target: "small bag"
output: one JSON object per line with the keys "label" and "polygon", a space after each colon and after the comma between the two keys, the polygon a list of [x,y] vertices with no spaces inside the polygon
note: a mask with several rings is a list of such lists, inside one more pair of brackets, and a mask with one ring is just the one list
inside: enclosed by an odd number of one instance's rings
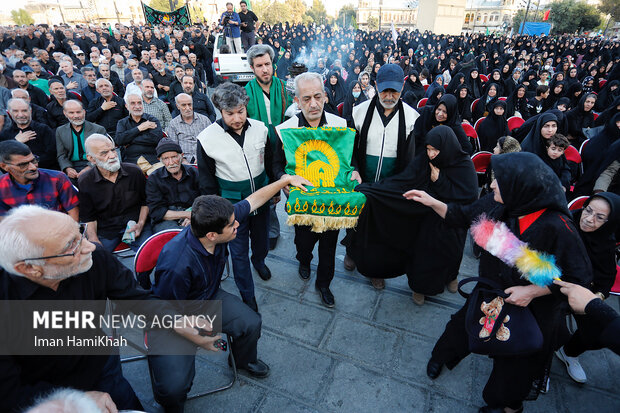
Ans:
{"label": "small bag", "polygon": [[[501,286],[492,280],[478,277],[470,277],[460,281],[458,285],[459,294],[468,299],[465,325],[469,338],[469,348],[472,353],[494,356],[511,356],[531,354],[541,350],[543,346],[543,336],[537,322],[529,308],[514,305],[504,302],[509,295],[505,293]],[[472,282],[479,282],[470,294],[463,292],[462,286]]]}

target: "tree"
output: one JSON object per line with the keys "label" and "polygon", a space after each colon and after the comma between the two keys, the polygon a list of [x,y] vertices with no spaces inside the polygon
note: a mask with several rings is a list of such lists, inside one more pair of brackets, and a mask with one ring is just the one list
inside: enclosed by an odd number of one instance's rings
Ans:
{"label": "tree", "polygon": [[326,24],[328,21],[327,17],[327,13],[324,5],[321,0],[313,0],[312,7],[306,11],[306,15],[312,18],[312,19],[317,25]]}
{"label": "tree", "polygon": [[[176,10],[185,5],[185,3],[180,0],[151,0],[148,4],[150,7],[163,12],[168,12]],[[170,4],[172,3],[173,8],[171,10]]]}
{"label": "tree", "polygon": [[574,0],[564,0],[551,3],[551,11],[550,20],[553,24],[553,32],[558,33],[572,33],[579,30],[590,30],[599,25],[601,21],[600,14],[596,8],[583,2],[578,2]]}
{"label": "tree", "polygon": [[285,3],[291,8],[292,19],[291,21],[295,23],[304,23],[304,16],[306,12],[307,8],[305,4],[302,0],[289,0]]}
{"label": "tree", "polygon": [[620,3],[616,0],[601,0],[601,1],[598,7],[601,12],[605,14],[609,14],[614,21],[620,20]]}
{"label": "tree", "polygon": [[339,10],[337,19],[337,23],[345,28],[350,27],[357,28],[356,17],[356,7],[350,4],[344,6]]}
{"label": "tree", "polygon": [[367,27],[369,31],[374,31],[378,30],[379,26],[379,21],[377,17],[373,16],[369,16],[367,22]]}
{"label": "tree", "polygon": [[21,8],[17,10],[12,10],[11,13],[12,20],[18,25],[29,25],[34,23],[34,19],[30,16],[26,10],[22,8]]}
{"label": "tree", "polygon": [[[519,9],[513,18],[512,22],[512,26],[516,32],[521,27],[521,23],[524,21],[525,13],[525,9]],[[544,16],[544,11],[539,10],[537,14],[535,9],[530,8],[528,12],[527,19],[528,22],[532,22],[536,21],[541,22]]]}
{"label": "tree", "polygon": [[277,1],[264,0],[255,2],[252,4],[253,10],[259,19],[259,20],[271,25],[281,22],[287,21],[292,22],[294,17],[292,7],[287,3],[281,3]]}

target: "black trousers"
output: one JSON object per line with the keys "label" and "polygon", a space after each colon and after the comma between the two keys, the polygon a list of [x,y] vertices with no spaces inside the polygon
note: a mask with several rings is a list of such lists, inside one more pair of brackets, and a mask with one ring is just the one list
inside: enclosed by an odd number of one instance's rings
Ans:
{"label": "black trousers", "polygon": [[312,252],[317,242],[319,243],[318,251],[319,255],[316,284],[319,287],[329,287],[334,276],[335,264],[335,255],[339,232],[339,230],[331,230],[321,233],[316,233],[311,231],[309,226],[295,226],[295,242],[297,249],[297,253],[296,257],[300,264],[309,266],[313,258]]}
{"label": "black trousers", "polygon": [[598,350],[605,347],[598,339],[600,332],[598,331],[590,331],[593,329],[588,325],[587,318],[583,315],[579,315],[575,314],[574,317],[576,321],[577,329],[564,346],[565,354],[570,357],[576,357],[588,350]]}
{"label": "black trousers", "polygon": [[[192,385],[195,374],[195,358],[196,346],[189,341],[169,330],[149,331],[148,336],[149,346],[168,345],[180,346],[174,348],[184,348],[184,355],[149,355],[148,360],[152,387],[155,399],[158,403],[162,405],[167,413],[178,412],[183,412],[185,402]],[[257,361],[257,344],[261,331],[261,317],[246,305],[237,297],[220,289],[212,299],[222,301],[222,331],[233,338],[231,349],[237,366],[242,367]]]}
{"label": "black trousers", "polygon": [[[507,357],[493,357],[493,369],[483,390],[483,398],[488,406],[495,408],[509,407],[515,409],[519,408],[530,392],[533,380],[539,377],[546,359],[541,351],[532,355]],[[452,315],[450,320],[447,324],[443,333],[433,349],[432,358],[438,362],[445,364],[450,369],[454,368],[463,358],[470,354],[468,340],[468,336],[465,326],[465,320],[467,309],[467,302],[458,312]]]}

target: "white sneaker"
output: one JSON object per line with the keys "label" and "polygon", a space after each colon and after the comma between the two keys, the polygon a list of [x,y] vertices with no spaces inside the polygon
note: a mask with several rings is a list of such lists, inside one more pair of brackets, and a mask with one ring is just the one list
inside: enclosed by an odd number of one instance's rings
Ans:
{"label": "white sneaker", "polygon": [[568,374],[575,382],[580,383],[584,383],[588,380],[585,372],[582,367],[577,357],[570,357],[565,354],[563,347],[554,353],[566,365]]}

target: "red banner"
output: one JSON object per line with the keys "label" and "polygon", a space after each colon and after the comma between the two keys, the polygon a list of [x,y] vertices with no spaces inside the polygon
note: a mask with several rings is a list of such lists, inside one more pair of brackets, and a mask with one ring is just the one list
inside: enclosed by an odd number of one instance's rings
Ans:
{"label": "red banner", "polygon": [[544,13],[543,21],[547,21],[549,18],[550,12],[551,10],[550,9],[548,10]]}

